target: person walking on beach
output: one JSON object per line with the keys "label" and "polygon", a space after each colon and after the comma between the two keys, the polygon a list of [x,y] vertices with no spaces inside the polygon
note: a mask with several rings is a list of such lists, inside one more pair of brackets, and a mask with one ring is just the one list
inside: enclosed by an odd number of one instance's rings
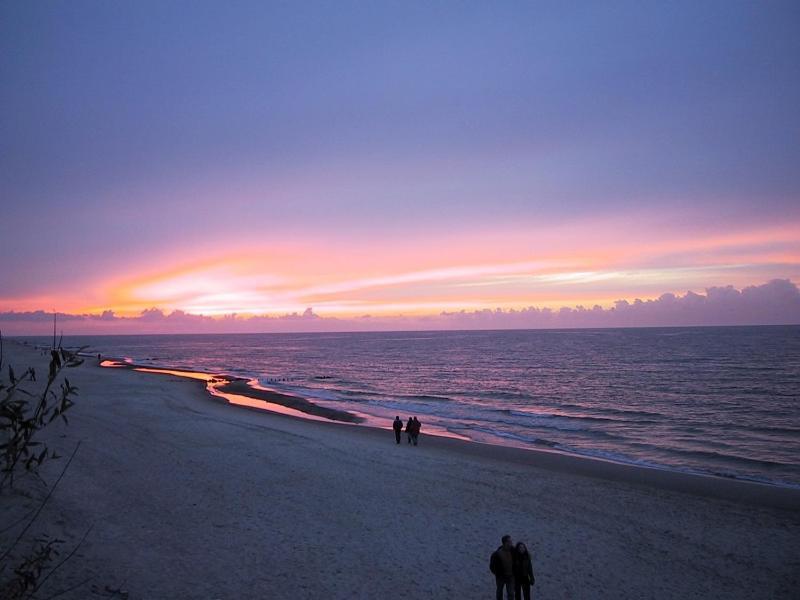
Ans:
{"label": "person walking on beach", "polygon": [[405,430],[407,434],[407,438],[408,444],[412,444],[413,433],[414,427],[413,417],[409,417],[406,426]]}
{"label": "person walking on beach", "polygon": [[416,446],[418,442],[419,435],[421,428],[421,424],[419,420],[414,415],[412,426],[413,424],[412,435],[413,445]]}
{"label": "person walking on beach", "polygon": [[516,600],[530,600],[531,594],[531,588],[535,582],[535,578],[533,573],[531,557],[524,543],[518,542],[515,548],[513,564],[513,574]]}
{"label": "person walking on beach", "polygon": [[506,594],[506,600],[514,600],[514,546],[510,535],[504,535],[501,540],[501,546],[492,553],[490,560],[490,570],[495,577],[496,581],[496,600],[503,600],[503,591],[505,588]]}
{"label": "person walking on beach", "polygon": [[402,420],[397,415],[393,423],[393,428],[395,435],[397,445],[401,443],[401,434],[403,429],[403,425]]}

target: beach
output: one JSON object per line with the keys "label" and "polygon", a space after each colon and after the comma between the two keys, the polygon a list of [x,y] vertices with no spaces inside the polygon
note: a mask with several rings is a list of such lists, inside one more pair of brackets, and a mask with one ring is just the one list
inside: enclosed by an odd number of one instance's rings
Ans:
{"label": "beach", "polygon": [[[73,557],[50,578],[43,596],[81,584],[60,598],[112,597],[115,589],[135,598],[391,598],[407,597],[492,598],[495,584],[488,569],[489,557],[504,533],[526,543],[533,556],[536,598],[791,598],[800,584],[800,497],[796,490],[666,472],[547,453],[427,436],[424,427],[419,446],[396,445],[391,430],[306,419],[230,405],[206,392],[205,381],[102,367],[91,360],[66,374],[80,391],[67,425],[57,423],[45,438],[66,458],[46,464],[41,475],[52,485],[78,442],[81,447],[30,533],[62,537],[66,554],[88,533]],[[46,489],[29,478],[2,500],[3,547],[20,532],[10,525],[37,506]],[[18,372],[30,364],[45,374],[47,358],[29,347],[7,343],[6,359]]]}

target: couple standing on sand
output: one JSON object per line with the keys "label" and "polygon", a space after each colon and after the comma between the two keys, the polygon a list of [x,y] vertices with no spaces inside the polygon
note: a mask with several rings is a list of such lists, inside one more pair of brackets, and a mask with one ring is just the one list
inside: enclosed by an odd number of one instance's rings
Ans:
{"label": "couple standing on sand", "polygon": [[[409,417],[405,430],[408,436],[408,443],[416,446],[418,442],[418,439],[421,428],[421,422],[415,417]],[[399,416],[396,417],[393,423],[393,428],[397,444],[401,444],[401,434],[403,430],[403,423]]]}
{"label": "couple standing on sand", "polygon": [[490,556],[490,570],[496,577],[496,600],[503,600],[503,591],[505,587],[508,600],[524,600],[530,600],[531,587],[535,582],[530,555],[524,543],[518,542],[515,547],[510,536],[506,535],[501,538],[502,545]]}

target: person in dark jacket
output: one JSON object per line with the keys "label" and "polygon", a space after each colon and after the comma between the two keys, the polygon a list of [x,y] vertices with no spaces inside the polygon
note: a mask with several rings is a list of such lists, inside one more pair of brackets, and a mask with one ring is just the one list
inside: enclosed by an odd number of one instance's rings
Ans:
{"label": "person in dark jacket", "polygon": [[405,430],[407,434],[408,444],[412,444],[412,442],[414,426],[413,418],[411,417],[410,416],[407,422]]}
{"label": "person in dark jacket", "polygon": [[417,446],[419,436],[421,429],[421,424],[419,420],[414,415],[413,419],[413,423],[412,436],[413,445]]}
{"label": "person in dark jacket", "polygon": [[530,591],[535,582],[531,558],[526,546],[523,542],[518,542],[515,548],[513,566],[513,574],[515,590],[515,600],[530,600],[531,595]]}
{"label": "person in dark jacket", "polygon": [[490,562],[490,570],[495,577],[496,581],[496,600],[503,600],[503,589],[506,591],[507,600],[514,600],[514,548],[511,536],[506,535],[501,538],[502,545],[491,555]]}
{"label": "person in dark jacket", "polygon": [[402,420],[397,415],[393,423],[393,428],[397,444],[400,444],[401,440],[401,434],[403,429],[403,425]]}

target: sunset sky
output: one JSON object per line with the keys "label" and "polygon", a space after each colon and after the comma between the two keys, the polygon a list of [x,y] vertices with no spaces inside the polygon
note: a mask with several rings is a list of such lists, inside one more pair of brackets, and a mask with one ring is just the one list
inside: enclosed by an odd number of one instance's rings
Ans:
{"label": "sunset sky", "polygon": [[2,2],[0,10],[0,314],[38,310],[134,316],[149,308],[207,315],[280,315],[307,310],[329,317],[433,315],[446,311],[601,305],[729,285],[739,289],[779,279],[800,283],[800,2],[287,2]]}

